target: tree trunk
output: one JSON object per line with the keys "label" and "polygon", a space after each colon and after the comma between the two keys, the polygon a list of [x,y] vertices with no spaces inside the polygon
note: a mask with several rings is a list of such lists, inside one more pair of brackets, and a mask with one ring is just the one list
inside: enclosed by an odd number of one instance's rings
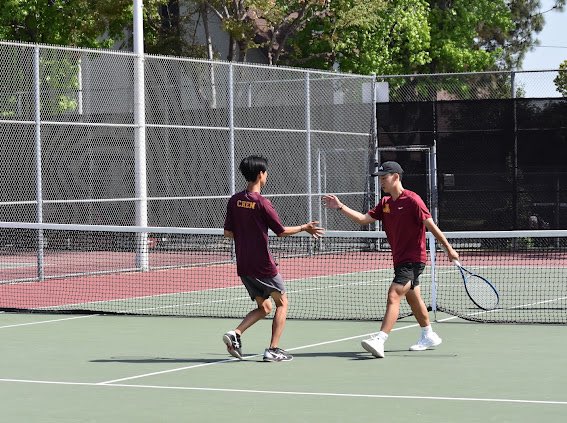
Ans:
{"label": "tree trunk", "polygon": [[[201,3],[201,13],[205,34],[207,50],[207,55],[208,59],[212,62],[214,58],[212,43],[210,32],[208,16],[208,8],[206,3]],[[210,63],[210,77],[211,95],[210,108],[216,108],[217,106],[216,79],[215,81],[215,67],[214,63]]]}

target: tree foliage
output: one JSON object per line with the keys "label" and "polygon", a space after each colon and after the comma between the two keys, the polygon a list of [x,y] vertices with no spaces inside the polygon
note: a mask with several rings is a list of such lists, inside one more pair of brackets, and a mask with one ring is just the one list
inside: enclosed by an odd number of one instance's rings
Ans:
{"label": "tree foliage", "polygon": [[477,0],[473,2],[466,0],[438,0],[430,1],[431,43],[431,61],[427,67],[430,72],[449,72],[478,71],[494,69],[503,52],[500,43],[489,44],[498,36],[504,38],[507,33],[512,30],[513,24],[509,9],[504,1],[486,0]]}
{"label": "tree foliage", "polygon": [[[208,24],[208,14],[216,16],[229,37],[228,60],[245,61],[249,50],[254,47],[263,51],[269,64],[281,64],[361,73],[394,74],[475,71],[518,68],[524,55],[537,42],[536,35],[543,28],[546,12],[563,8],[567,0],[556,0],[551,10],[541,10],[541,0],[249,0],[144,0],[144,31],[146,51],[152,53],[211,58],[225,46],[210,45],[210,33],[205,41],[197,41],[195,23]],[[0,39],[90,47],[112,47],[131,48],[132,0],[1,0],[0,5]]]}
{"label": "tree foliage", "polygon": [[[414,1],[402,0],[381,1],[334,0],[329,15],[314,21],[292,40],[290,50],[286,59],[288,64],[330,69],[334,64],[339,64],[341,70],[363,73],[373,72],[379,74],[404,73],[425,73],[479,71],[518,68],[525,54],[536,42],[536,35],[543,27],[545,11],[540,10],[541,0],[418,0]],[[561,10],[566,0],[556,0],[553,9]]]}
{"label": "tree foliage", "polygon": [[554,80],[554,82],[557,88],[557,91],[561,93],[563,97],[567,97],[567,59],[560,64],[559,72],[557,76]]}
{"label": "tree foliage", "polygon": [[228,59],[243,62],[249,49],[258,48],[264,51],[270,64],[276,64],[279,60],[280,55],[285,51],[287,40],[302,29],[313,17],[323,15],[328,8],[329,0],[200,0],[206,5],[207,9],[213,12],[221,22],[223,28],[230,36]]}
{"label": "tree foliage", "polygon": [[429,61],[428,49],[430,41],[426,2],[422,0],[339,0],[331,3],[329,14],[313,21],[292,41],[287,63],[303,66],[328,69],[337,65],[344,71],[367,74],[372,72],[383,73],[395,73],[408,70],[417,70],[420,66]]}
{"label": "tree foliage", "polygon": [[[123,41],[125,47],[131,46],[127,34],[132,32],[132,26],[133,4],[132,0],[47,0],[39,1],[17,0],[1,0],[0,5],[0,39],[50,44],[98,48],[103,47],[111,47],[117,42]],[[160,7],[167,4],[168,0],[144,0],[144,10],[145,42],[151,45],[155,44],[158,37],[158,30],[161,24]]]}

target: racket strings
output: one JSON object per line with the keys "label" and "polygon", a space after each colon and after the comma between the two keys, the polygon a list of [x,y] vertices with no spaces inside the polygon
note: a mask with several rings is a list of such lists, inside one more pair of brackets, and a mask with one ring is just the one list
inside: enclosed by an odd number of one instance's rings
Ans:
{"label": "racket strings", "polygon": [[481,277],[474,275],[467,277],[466,288],[471,298],[479,306],[488,310],[496,308],[499,300],[498,295],[493,287]]}

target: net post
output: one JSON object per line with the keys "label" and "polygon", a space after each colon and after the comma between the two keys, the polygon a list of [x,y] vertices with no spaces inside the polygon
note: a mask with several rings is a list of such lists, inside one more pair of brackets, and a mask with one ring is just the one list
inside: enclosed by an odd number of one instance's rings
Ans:
{"label": "net post", "polygon": [[434,314],[434,321],[437,322],[437,317],[436,313],[437,309],[437,302],[436,298],[437,294],[436,285],[436,241],[433,233],[427,232],[428,243],[430,252],[431,270],[431,308]]}

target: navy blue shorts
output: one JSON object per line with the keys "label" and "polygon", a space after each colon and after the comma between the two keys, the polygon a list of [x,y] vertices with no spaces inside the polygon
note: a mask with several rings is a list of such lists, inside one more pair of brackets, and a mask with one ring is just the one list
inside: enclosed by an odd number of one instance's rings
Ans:
{"label": "navy blue shorts", "polygon": [[414,262],[412,263],[405,263],[395,267],[394,269],[395,275],[393,282],[404,285],[409,282],[411,282],[411,289],[419,285],[419,277],[425,269],[425,263]]}

